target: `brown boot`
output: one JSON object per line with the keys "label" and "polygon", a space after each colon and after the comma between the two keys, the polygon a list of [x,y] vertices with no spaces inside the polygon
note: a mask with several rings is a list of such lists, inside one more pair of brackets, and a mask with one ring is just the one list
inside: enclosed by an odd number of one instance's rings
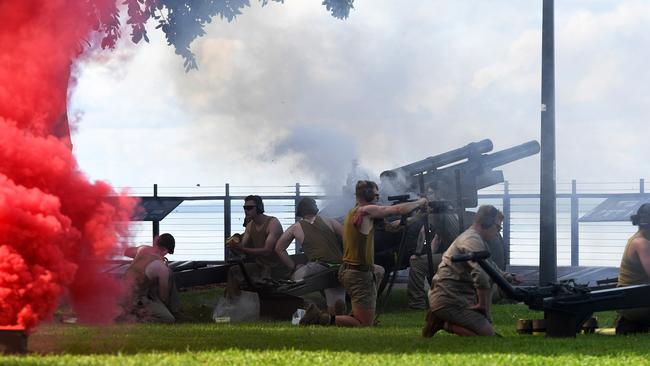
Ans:
{"label": "brown boot", "polygon": [[305,313],[303,317],[298,324],[303,325],[330,325],[330,321],[331,317],[328,313],[321,311],[315,304],[310,304]]}
{"label": "brown boot", "polygon": [[441,319],[435,316],[433,312],[430,309],[427,313],[425,320],[425,324],[422,330],[422,336],[426,338],[432,337],[436,333],[444,327],[444,320]]}

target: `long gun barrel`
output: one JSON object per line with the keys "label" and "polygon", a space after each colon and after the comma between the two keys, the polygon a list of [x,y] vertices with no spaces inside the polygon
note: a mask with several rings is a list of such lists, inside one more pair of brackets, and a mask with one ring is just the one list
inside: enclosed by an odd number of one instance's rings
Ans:
{"label": "long gun barrel", "polygon": [[429,182],[439,179],[436,174],[444,177],[448,183],[456,170],[460,170],[462,176],[466,179],[474,179],[476,184],[475,189],[478,190],[503,182],[504,180],[502,171],[496,171],[492,169],[536,154],[540,152],[540,144],[536,141],[530,141],[523,144],[489,154],[485,154],[469,159],[465,162],[440,169],[424,181]]}
{"label": "long gun barrel", "polygon": [[481,164],[484,170],[494,169],[495,168],[539,153],[540,149],[540,144],[536,141],[530,141],[523,144],[489,154],[481,156]]}
{"label": "long gun barrel", "polygon": [[443,166],[457,162],[461,160],[465,159],[491,151],[493,148],[492,140],[485,139],[480,141],[470,143],[466,146],[449,151],[438,155],[432,156],[416,162],[394,169],[394,171],[400,170],[407,175],[412,176],[427,171],[431,171]]}
{"label": "long gun barrel", "polygon": [[[445,153],[427,158],[392,170],[394,176],[402,175],[412,189],[419,186],[421,191],[428,186],[436,191],[437,199],[454,201],[461,197],[463,207],[475,207],[477,203],[477,191],[504,181],[503,172],[498,170],[492,170],[498,167],[539,153],[541,147],[537,141],[531,141],[506,149],[489,154],[493,147],[490,139],[485,139]],[[458,174],[460,181],[460,188],[456,178]]]}

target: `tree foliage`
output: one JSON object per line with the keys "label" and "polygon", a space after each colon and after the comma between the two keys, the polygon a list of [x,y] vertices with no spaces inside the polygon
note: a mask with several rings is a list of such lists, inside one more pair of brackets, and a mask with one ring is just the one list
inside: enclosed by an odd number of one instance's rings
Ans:
{"label": "tree foliage", "polygon": [[[250,6],[250,0],[124,0],[127,10],[127,18],[126,23],[131,27],[131,39],[135,44],[142,40],[149,41],[145,24],[150,21],[157,22],[155,29],[160,29],[165,35],[168,44],[175,48],[175,53],[183,57],[186,70],[197,69],[195,56],[190,49],[191,44],[196,38],[205,35],[204,27],[216,16],[231,22],[242,13],[243,9]],[[120,36],[117,10],[108,15],[97,11],[97,30],[105,35],[102,41],[102,48],[113,48],[116,41]],[[340,19],[347,18],[355,0],[323,0],[322,3],[333,16]],[[270,1],[283,3],[285,0],[258,0],[264,7]],[[94,0],[87,0],[90,4]]]}

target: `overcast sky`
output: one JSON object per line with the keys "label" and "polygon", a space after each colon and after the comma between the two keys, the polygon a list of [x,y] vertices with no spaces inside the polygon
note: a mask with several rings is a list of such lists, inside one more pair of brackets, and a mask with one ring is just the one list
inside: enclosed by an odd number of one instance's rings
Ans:
{"label": "overcast sky", "polygon": [[[81,167],[93,179],[105,179],[117,186],[176,185],[266,185],[302,183],[342,183],[353,159],[374,174],[489,137],[497,150],[540,138],[541,1],[501,0],[467,0],[423,1],[357,0],[348,20],[333,19],[318,0],[287,0],[262,7],[256,2],[231,24],[217,19],[206,28],[207,34],[192,44],[200,69],[185,73],[181,59],[154,28],[149,26],[151,43],[134,45],[124,40],[117,51],[97,53],[79,65],[78,82],[71,96],[70,113],[80,116],[73,142]],[[650,58],[650,1],[570,0],[555,2],[557,181],[632,181],[650,177],[650,148],[647,118],[650,107],[650,73],[646,64]],[[538,182],[539,157],[508,165],[505,178],[515,182]]]}

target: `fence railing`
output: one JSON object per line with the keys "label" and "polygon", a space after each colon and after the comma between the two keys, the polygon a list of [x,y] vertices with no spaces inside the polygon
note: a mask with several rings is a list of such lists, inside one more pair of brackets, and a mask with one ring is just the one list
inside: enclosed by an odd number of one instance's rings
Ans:
{"label": "fence railing", "polygon": [[[243,231],[243,227],[237,225],[243,223],[244,212],[236,206],[249,194],[260,194],[264,199],[267,213],[277,217],[285,228],[294,223],[296,205],[302,197],[311,197],[322,203],[328,198],[320,186],[295,184],[291,186],[231,186],[161,187],[148,188],[149,194],[142,188],[131,189],[131,195],[148,196],[182,197],[185,201],[161,222],[135,224],[132,241],[147,242],[160,232],[172,232],[177,238],[177,251],[172,260],[221,260],[225,258],[225,239],[234,233]],[[594,265],[617,266],[627,239],[636,229],[628,223],[580,223],[578,219],[605,199],[612,197],[641,196],[650,202],[650,194],[645,192],[644,178],[635,183],[628,182],[580,183],[581,191],[575,179],[569,184],[558,183],[557,206],[558,265]],[[505,183],[479,192],[479,204],[492,204],[504,211],[503,233],[507,262],[516,265],[537,265],[539,261],[539,194],[534,185]]]}

